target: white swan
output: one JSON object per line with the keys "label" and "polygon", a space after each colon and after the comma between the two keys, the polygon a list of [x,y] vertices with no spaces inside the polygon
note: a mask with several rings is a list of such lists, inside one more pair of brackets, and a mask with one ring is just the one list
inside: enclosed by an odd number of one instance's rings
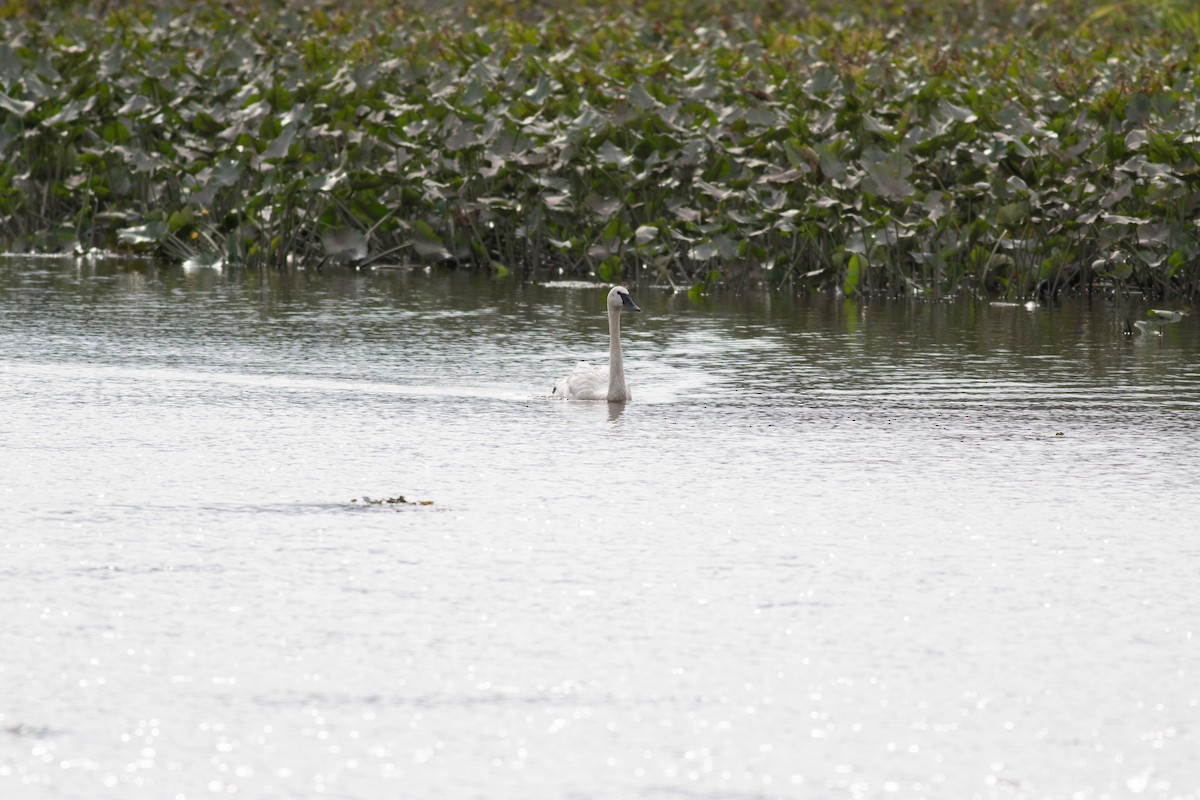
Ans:
{"label": "white swan", "polygon": [[625,379],[620,338],[620,315],[622,310],[641,311],[624,287],[616,286],[608,293],[607,304],[610,342],[608,367],[598,367],[581,360],[569,374],[555,383],[552,393],[567,399],[618,402],[626,402],[632,398]]}

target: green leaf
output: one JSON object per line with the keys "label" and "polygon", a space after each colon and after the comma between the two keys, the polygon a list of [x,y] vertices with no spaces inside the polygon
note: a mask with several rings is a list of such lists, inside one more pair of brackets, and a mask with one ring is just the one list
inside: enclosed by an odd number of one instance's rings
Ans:
{"label": "green leaf", "polygon": [[0,109],[8,112],[19,118],[23,118],[35,107],[35,103],[28,101],[19,100],[11,97],[5,93],[0,92]]}
{"label": "green leaf", "polygon": [[868,177],[868,190],[875,194],[888,199],[904,199],[914,194],[914,187],[908,182],[907,177],[913,170],[908,158],[900,154],[885,154],[871,147],[864,155],[861,163]]}
{"label": "green leaf", "polygon": [[1029,211],[1029,204],[1025,201],[1017,201],[1004,205],[997,210],[997,223],[1004,226],[1015,226],[1021,224],[1027,219]]}
{"label": "green leaf", "polygon": [[346,175],[345,171],[339,169],[331,172],[315,175],[309,180],[307,184],[309,189],[320,192],[331,192],[345,179]]}
{"label": "green leaf", "polygon": [[290,148],[297,135],[297,128],[295,124],[289,124],[283,128],[279,134],[262,154],[263,158],[267,160],[280,159],[285,158],[288,154]]}
{"label": "green leaf", "polygon": [[544,76],[540,76],[535,86],[525,93],[525,97],[529,99],[532,103],[539,105],[543,103],[553,92],[553,87],[549,80]]}
{"label": "green leaf", "polygon": [[321,237],[322,246],[326,254],[334,258],[355,261],[360,261],[366,257],[368,250],[367,240],[361,230],[344,228],[325,232]]}
{"label": "green leaf", "polygon": [[135,245],[153,243],[161,241],[169,232],[168,221],[152,221],[142,225],[118,230],[118,239],[122,242]]}
{"label": "green leaf", "polygon": [[441,239],[429,224],[423,220],[413,220],[414,238],[412,244],[414,250],[422,257],[429,260],[440,261],[452,260],[453,256],[446,248]]}
{"label": "green leaf", "polygon": [[171,213],[167,220],[169,231],[173,233],[192,223],[192,216],[189,210],[182,210]]}
{"label": "green leaf", "polygon": [[622,275],[623,269],[620,257],[614,254],[609,256],[602,261],[598,268],[597,273],[601,280],[607,283],[616,282]]}
{"label": "green leaf", "polygon": [[1167,261],[1169,269],[1169,274],[1173,276],[1187,262],[1187,256],[1183,249],[1176,249],[1170,256]]}
{"label": "green leaf", "polygon": [[658,105],[657,101],[651,96],[641,84],[634,84],[628,90],[628,96],[631,103],[641,109],[651,109]]}
{"label": "green leaf", "polygon": [[862,122],[864,130],[882,135],[889,136],[893,134],[892,130],[870,114],[864,114],[862,118]]}
{"label": "green leaf", "polygon": [[852,253],[847,260],[845,278],[843,286],[844,293],[848,296],[852,296],[857,292],[863,267],[865,267],[865,259],[857,253]]}
{"label": "green leaf", "polygon": [[632,161],[632,157],[624,151],[610,142],[606,141],[599,149],[598,153],[600,161],[603,163],[619,167],[625,167]]}
{"label": "green leaf", "polygon": [[1104,214],[1101,219],[1106,223],[1116,225],[1139,225],[1145,223],[1147,220],[1124,215],[1110,214]]}

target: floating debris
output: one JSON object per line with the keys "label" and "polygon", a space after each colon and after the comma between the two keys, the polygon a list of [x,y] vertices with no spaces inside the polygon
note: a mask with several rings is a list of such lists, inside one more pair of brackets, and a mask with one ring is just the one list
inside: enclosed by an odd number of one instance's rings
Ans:
{"label": "floating debris", "polygon": [[409,501],[402,494],[395,497],[377,499],[366,496],[351,499],[351,504],[357,504],[387,506],[430,506],[434,505],[434,501],[430,500],[421,500]]}

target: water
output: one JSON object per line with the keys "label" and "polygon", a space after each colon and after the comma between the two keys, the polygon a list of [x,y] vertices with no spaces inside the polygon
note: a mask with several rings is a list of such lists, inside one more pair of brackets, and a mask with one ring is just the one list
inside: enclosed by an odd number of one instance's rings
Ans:
{"label": "water", "polygon": [[[605,358],[603,290],[421,272],[221,275],[136,264],[12,259],[0,262],[0,790],[1,798],[534,798],[1200,798],[1200,515],[1194,493],[1200,474],[1200,326],[1190,317],[1155,339],[1124,337],[1110,308],[1078,302],[1054,308],[719,297],[699,303],[643,286],[632,293],[646,313],[625,316],[624,342],[634,402],[625,407],[555,401],[544,394],[578,357]],[[360,499],[398,497],[433,505],[368,505]]]}

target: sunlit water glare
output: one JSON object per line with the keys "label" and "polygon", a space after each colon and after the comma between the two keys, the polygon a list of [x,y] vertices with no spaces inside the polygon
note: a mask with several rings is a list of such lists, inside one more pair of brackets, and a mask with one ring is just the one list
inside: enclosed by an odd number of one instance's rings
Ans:
{"label": "sunlit water glare", "polygon": [[[424,798],[1200,798],[1200,510],[1200,324],[1193,316],[1152,338],[1123,336],[1120,316],[1100,301],[1047,308],[719,296],[696,303],[659,289],[630,287],[644,314],[624,316],[623,336],[633,402],[624,407],[554,400],[549,387],[580,358],[605,359],[604,288],[413,272],[242,275],[127,265],[6,260],[0,273],[0,797],[26,799],[255,797]],[[361,501],[401,496],[433,505],[378,506]]]}

